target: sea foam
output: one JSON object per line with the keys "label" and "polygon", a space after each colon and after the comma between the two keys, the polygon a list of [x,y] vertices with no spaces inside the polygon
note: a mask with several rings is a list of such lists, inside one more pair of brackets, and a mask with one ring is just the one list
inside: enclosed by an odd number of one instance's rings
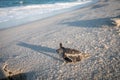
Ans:
{"label": "sea foam", "polygon": [[[47,17],[52,16],[56,14],[62,13],[66,11],[70,11],[70,9],[74,8],[81,7],[88,4],[93,3],[94,0],[85,0],[83,1],[79,0],[75,2],[63,3],[48,4],[32,5],[25,6],[13,7],[4,8],[0,8],[0,29],[5,28],[16,26],[20,25],[33,21],[42,19]],[[75,7],[76,6],[78,7]]]}

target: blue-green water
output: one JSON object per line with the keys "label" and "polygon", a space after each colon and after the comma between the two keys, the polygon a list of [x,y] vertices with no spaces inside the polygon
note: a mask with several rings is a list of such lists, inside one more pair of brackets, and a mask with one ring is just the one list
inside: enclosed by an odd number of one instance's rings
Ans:
{"label": "blue-green water", "polygon": [[74,2],[78,0],[0,0],[0,7],[8,7],[19,6],[24,5],[22,6],[29,5],[35,4],[33,5],[38,4],[50,4],[59,3],[70,2]]}

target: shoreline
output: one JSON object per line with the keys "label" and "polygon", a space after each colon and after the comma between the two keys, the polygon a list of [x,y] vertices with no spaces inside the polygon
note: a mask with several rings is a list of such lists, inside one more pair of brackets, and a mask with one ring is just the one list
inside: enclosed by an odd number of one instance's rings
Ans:
{"label": "shoreline", "polygon": [[[54,14],[51,13],[51,14],[44,17],[33,21],[25,21],[24,23],[21,23],[21,22],[19,24],[16,24],[16,25],[15,24],[11,24],[11,25],[13,25],[13,26],[2,27],[2,28],[0,28],[0,32],[1,30],[9,29],[9,28],[19,27],[19,26],[25,25],[30,23],[33,23],[37,21],[41,21],[52,17],[58,16],[65,13],[69,13],[73,11],[77,10],[85,7],[88,7],[88,6],[92,5],[98,2],[99,0],[95,0],[91,2],[89,2],[81,5],[74,6],[70,8],[67,8],[62,10],[59,10],[57,12],[54,12]],[[6,26],[3,24],[3,26]],[[8,22],[7,22],[8,23]],[[9,23],[10,24],[10,23]]]}

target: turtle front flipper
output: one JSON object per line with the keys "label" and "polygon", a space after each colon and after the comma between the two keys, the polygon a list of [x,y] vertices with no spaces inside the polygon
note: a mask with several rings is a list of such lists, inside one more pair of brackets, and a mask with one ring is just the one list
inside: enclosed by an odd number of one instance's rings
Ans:
{"label": "turtle front flipper", "polygon": [[64,59],[66,63],[71,62],[73,61],[68,57],[64,57]]}

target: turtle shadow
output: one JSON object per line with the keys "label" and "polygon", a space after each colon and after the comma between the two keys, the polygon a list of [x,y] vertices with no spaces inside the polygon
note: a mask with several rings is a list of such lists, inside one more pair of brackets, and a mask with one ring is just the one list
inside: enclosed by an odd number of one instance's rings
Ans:
{"label": "turtle shadow", "polygon": [[31,44],[23,42],[19,42],[17,45],[27,48],[28,48],[35,51],[40,52],[38,53],[43,54],[56,60],[63,61],[58,58],[53,56],[55,53],[56,55],[56,50],[52,48],[46,47],[44,46]]}

